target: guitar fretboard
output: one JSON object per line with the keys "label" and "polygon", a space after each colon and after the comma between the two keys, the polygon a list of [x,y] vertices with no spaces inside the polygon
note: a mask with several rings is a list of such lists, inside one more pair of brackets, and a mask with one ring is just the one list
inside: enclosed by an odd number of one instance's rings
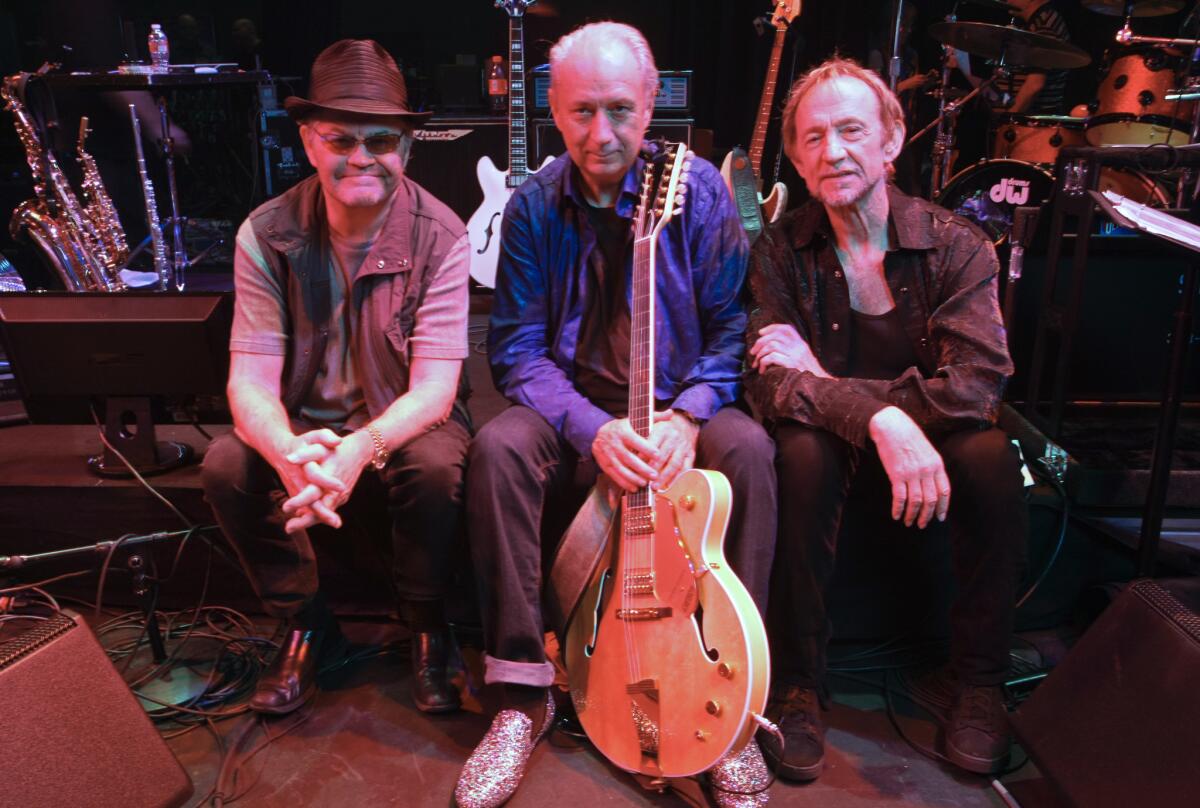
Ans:
{"label": "guitar fretboard", "polygon": [[[655,314],[653,249],[656,240],[653,234],[635,239],[631,315],[629,386],[629,418],[632,427],[639,436],[650,438],[654,411],[655,343],[653,326]],[[627,535],[649,534],[653,531],[652,497],[648,486],[626,496],[625,525]]]}
{"label": "guitar fretboard", "polygon": [[787,29],[786,25],[780,23],[776,29],[775,37],[754,130],[748,150],[749,159],[756,178],[759,182],[761,192],[762,161],[769,122],[777,87],[777,81]]}
{"label": "guitar fretboard", "polygon": [[516,188],[528,178],[527,123],[525,96],[525,77],[523,31],[523,15],[510,16],[509,25],[509,169],[507,180],[507,187]]}

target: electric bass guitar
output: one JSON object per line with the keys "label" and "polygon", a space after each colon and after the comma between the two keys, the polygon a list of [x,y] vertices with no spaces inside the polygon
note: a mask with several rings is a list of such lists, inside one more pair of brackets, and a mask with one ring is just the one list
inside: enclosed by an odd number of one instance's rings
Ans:
{"label": "electric bass guitar", "polygon": [[[563,644],[571,696],[583,728],[597,749],[622,770],[658,777],[682,777],[704,772],[731,752],[741,751],[756,729],[752,715],[765,709],[769,676],[769,654],[764,626],[752,598],[723,557],[723,542],[731,505],[731,488],[723,473],[693,469],[683,472],[668,488],[657,491],[645,487],[623,496],[606,547],[569,624]],[[631,308],[629,418],[638,434],[649,438],[654,415],[656,246],[659,235],[685,204],[687,146],[672,143],[647,162],[634,227],[634,264]]]}
{"label": "electric bass guitar", "polygon": [[[533,172],[528,167],[528,151],[525,83],[523,18],[526,9],[535,4],[537,0],[496,0],[495,5],[503,9],[509,17],[509,169],[501,172],[487,155],[477,162],[477,177],[484,195],[483,201],[467,223],[468,238],[471,249],[469,274],[479,285],[494,289],[499,253],[500,227],[504,209],[514,189],[521,185]],[[553,160],[547,157],[542,166]]]}
{"label": "electric bass guitar", "polygon": [[802,0],[777,0],[771,21],[776,33],[748,153],[736,148],[728,154],[722,164],[721,172],[736,202],[749,238],[753,241],[763,229],[763,220],[774,224],[787,207],[787,187],[781,182],[776,182],[767,198],[762,196],[762,166],[765,143],[775,97],[779,70],[788,27],[801,13]]}

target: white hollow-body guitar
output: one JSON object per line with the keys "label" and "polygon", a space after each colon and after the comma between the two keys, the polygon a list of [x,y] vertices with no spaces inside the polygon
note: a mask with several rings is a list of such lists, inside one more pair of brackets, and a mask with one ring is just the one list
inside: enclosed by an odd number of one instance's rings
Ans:
{"label": "white hollow-body guitar", "polygon": [[[535,4],[536,0],[497,0],[496,5],[506,11],[509,17],[509,169],[501,171],[488,156],[481,157],[477,164],[477,177],[484,196],[483,202],[467,222],[468,237],[470,245],[470,277],[482,286],[494,289],[499,255],[500,227],[505,207],[513,191],[534,172],[529,170],[524,61],[523,20],[525,9]],[[542,166],[554,159],[547,157]]]}

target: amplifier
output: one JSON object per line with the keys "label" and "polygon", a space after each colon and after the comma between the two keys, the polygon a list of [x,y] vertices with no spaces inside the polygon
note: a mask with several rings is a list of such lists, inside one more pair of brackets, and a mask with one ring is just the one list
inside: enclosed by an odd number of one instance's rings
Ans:
{"label": "amplifier", "polygon": [[[678,116],[686,117],[690,115],[692,107],[692,70],[681,70],[679,71],[659,71],[659,87],[655,100],[655,115],[671,117]],[[537,71],[531,74],[533,90],[531,107],[537,112],[549,113],[548,91],[550,84],[550,76],[548,71]]]}
{"label": "amplifier", "polygon": [[1,803],[7,806],[37,806],[41,808],[172,808],[185,804],[193,791],[193,784],[80,616],[65,610],[0,645],[0,767]]}
{"label": "amplifier", "polygon": [[1125,808],[1138,805],[1159,808],[1193,808],[1200,790],[1200,771],[1194,756],[1200,745],[1200,703],[1195,690],[1200,671],[1200,579],[1136,580],[1113,601],[1011,719],[1014,732],[1043,775],[1070,805],[1085,808]]}
{"label": "amplifier", "polygon": [[[565,146],[561,136],[551,119],[532,120],[535,161],[531,164],[539,166],[546,157],[555,157],[565,152]],[[675,142],[684,142],[701,156],[707,158],[707,153],[702,153],[693,147],[693,119],[653,119],[650,123],[646,135],[647,140],[661,137]]]}
{"label": "amplifier", "polygon": [[416,139],[405,174],[452,209],[465,223],[483,202],[483,193],[476,175],[476,165],[481,157],[488,156],[499,170],[506,170],[508,163],[508,121],[506,117],[465,117],[435,116],[423,127],[413,132]]}

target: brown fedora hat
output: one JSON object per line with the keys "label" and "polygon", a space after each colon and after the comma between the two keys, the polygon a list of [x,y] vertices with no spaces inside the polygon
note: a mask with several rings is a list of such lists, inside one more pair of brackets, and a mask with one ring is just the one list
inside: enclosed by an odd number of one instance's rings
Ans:
{"label": "brown fedora hat", "polygon": [[310,99],[293,96],[284,99],[284,107],[294,120],[300,121],[315,111],[324,110],[372,116],[403,116],[416,125],[423,122],[433,113],[411,111],[408,105],[405,81],[394,60],[383,47],[373,40],[342,39],[332,44],[319,54],[312,67],[309,91]]}

